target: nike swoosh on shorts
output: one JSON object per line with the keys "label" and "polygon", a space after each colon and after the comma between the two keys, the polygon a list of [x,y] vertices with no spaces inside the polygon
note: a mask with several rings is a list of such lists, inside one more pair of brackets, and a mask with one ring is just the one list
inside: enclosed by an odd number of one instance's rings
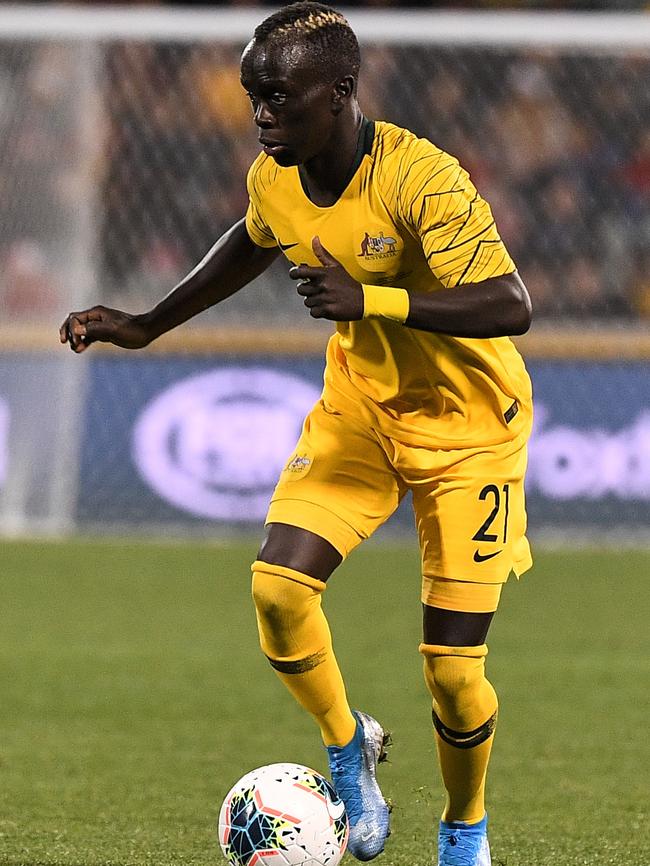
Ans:
{"label": "nike swoosh on shorts", "polygon": [[480,554],[479,550],[475,550],[473,558],[475,562],[479,563],[490,559],[500,554],[503,551],[501,550],[487,554]]}

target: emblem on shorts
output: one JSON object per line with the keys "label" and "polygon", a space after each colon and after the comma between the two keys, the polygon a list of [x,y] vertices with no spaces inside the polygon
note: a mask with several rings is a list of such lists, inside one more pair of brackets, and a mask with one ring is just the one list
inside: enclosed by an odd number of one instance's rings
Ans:
{"label": "emblem on shorts", "polygon": [[487,554],[481,554],[477,548],[474,552],[473,558],[476,563],[480,563],[490,559],[500,554],[503,551],[501,550]]}
{"label": "emblem on shorts", "polygon": [[397,255],[397,249],[398,239],[391,236],[385,236],[382,230],[376,235],[371,235],[366,231],[363,239],[360,245],[361,252],[357,255],[367,260],[377,260],[387,258],[391,258]]}
{"label": "emblem on shorts", "polygon": [[311,460],[309,457],[302,455],[295,455],[289,462],[285,468],[286,471],[294,474],[298,474],[306,471],[306,470],[311,464]]}

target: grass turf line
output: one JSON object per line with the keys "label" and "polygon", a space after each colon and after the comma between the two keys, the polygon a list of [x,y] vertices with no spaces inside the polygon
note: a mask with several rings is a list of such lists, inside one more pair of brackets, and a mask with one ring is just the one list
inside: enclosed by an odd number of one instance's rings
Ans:
{"label": "grass turf line", "polygon": [[[127,542],[5,543],[0,622],[0,863],[7,866],[200,866],[222,862],[214,831],[219,806],[231,783],[254,766],[280,760],[298,761],[326,771],[325,756],[312,723],[281,688],[258,649],[249,589],[254,546]],[[494,866],[646,866],[650,861],[647,694],[649,668],[647,590],[650,553],[538,553],[534,571],[507,586],[489,638],[488,670],[502,701],[488,791]],[[430,725],[430,704],[421,676],[418,556],[414,546],[377,546],[356,552],[329,586],[324,600],[353,705],[376,715],[394,735],[391,763],[381,768],[381,785],[394,803],[393,834],[379,862],[389,866],[432,866],[433,828],[442,803]]]}

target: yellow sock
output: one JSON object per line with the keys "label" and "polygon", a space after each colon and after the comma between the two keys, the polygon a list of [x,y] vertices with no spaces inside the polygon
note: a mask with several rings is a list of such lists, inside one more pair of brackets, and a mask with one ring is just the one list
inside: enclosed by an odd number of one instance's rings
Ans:
{"label": "yellow sock", "polygon": [[488,647],[449,647],[421,644],[420,650],[424,656],[424,669],[425,679],[433,698],[433,716],[436,742],[443,781],[447,792],[447,802],[442,816],[444,821],[461,821],[470,824],[479,822],[485,815],[485,782],[496,722],[498,705],[496,693],[484,674],[484,662]]}
{"label": "yellow sock", "polygon": [[349,706],[342,677],[333,651],[330,630],[321,606],[321,595],[326,583],[289,568],[257,561],[253,565],[253,598],[255,603],[261,647],[280,679],[296,699],[315,719],[320,729],[324,744],[343,746],[350,742],[355,733],[356,721]]}

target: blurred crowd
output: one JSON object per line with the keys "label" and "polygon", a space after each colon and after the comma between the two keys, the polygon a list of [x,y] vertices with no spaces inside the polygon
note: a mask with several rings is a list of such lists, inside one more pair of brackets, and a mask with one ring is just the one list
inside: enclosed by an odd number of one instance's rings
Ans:
{"label": "blurred crowd", "polygon": [[[0,186],[6,215],[0,236],[0,297],[5,316],[39,315],[59,306],[72,281],[99,280],[92,296],[133,310],[146,308],[196,262],[220,233],[242,215],[246,209],[245,172],[258,151],[248,103],[237,78],[241,45],[142,43],[109,43],[89,53],[60,44],[0,43]],[[457,156],[492,207],[502,234],[532,294],[537,317],[568,321],[575,318],[634,319],[650,316],[650,62],[650,48],[635,55],[401,46],[364,45],[360,100],[368,116],[405,125]],[[286,278],[279,274],[267,302],[281,307],[288,295]]]}

